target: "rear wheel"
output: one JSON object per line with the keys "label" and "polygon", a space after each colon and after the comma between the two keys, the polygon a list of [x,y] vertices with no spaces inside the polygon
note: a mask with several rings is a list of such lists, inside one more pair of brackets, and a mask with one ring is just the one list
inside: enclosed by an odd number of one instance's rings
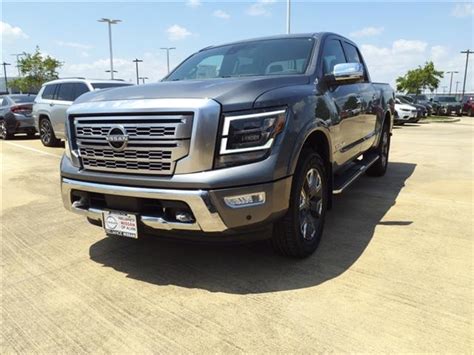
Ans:
{"label": "rear wheel", "polygon": [[324,162],[320,156],[315,151],[304,151],[293,178],[293,183],[290,198],[290,205],[286,215],[282,220],[276,223],[273,234],[272,245],[278,253],[288,256],[301,258],[309,256],[315,251],[319,244],[323,231],[328,199],[328,185]]}
{"label": "rear wheel", "polygon": [[11,139],[13,135],[12,134],[8,132],[7,126],[5,121],[3,119],[1,120],[0,121],[0,138],[4,140],[6,140]]}
{"label": "rear wheel", "polygon": [[468,116],[473,117],[474,116],[474,112],[472,108],[469,108],[468,112]]}
{"label": "rear wheel", "polygon": [[44,146],[53,147],[58,146],[60,142],[60,140],[56,138],[51,124],[49,120],[45,118],[40,121],[39,125],[40,131],[40,137],[41,141]]}
{"label": "rear wheel", "polygon": [[390,145],[390,136],[389,127],[386,123],[383,128],[381,137],[378,145],[375,150],[375,152],[378,156],[378,160],[368,169],[366,173],[370,176],[383,176],[387,170],[389,153]]}

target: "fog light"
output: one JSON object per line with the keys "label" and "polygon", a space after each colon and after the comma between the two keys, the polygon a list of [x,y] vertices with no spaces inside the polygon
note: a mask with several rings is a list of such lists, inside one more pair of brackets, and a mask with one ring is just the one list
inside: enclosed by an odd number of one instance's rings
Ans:
{"label": "fog light", "polygon": [[266,200],[266,196],[265,192],[258,192],[256,193],[225,197],[224,196],[224,200],[227,205],[232,208],[237,208],[253,206],[264,204]]}

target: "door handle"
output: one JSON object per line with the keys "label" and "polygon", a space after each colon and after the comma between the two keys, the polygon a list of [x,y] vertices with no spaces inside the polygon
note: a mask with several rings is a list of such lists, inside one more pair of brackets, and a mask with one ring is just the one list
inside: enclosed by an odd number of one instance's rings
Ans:
{"label": "door handle", "polygon": [[54,106],[54,103],[50,103],[49,105],[50,107]]}

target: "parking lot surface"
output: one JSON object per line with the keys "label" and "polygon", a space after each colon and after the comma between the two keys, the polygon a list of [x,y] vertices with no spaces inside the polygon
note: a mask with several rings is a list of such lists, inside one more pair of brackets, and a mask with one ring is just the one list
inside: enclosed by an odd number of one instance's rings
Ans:
{"label": "parking lot surface", "polygon": [[320,247],[314,255],[304,260],[293,260],[274,255],[265,243],[246,245],[215,245],[189,244],[151,239],[139,241],[106,237],[101,229],[88,224],[85,219],[63,210],[59,188],[59,163],[63,148],[44,148],[39,141],[19,137],[1,144],[2,188],[2,352],[78,352],[292,352],[326,351],[343,352],[472,352],[473,348],[473,164],[473,119],[463,118],[459,123],[410,125],[394,129],[389,170],[384,178],[362,178],[343,194],[336,197]]}

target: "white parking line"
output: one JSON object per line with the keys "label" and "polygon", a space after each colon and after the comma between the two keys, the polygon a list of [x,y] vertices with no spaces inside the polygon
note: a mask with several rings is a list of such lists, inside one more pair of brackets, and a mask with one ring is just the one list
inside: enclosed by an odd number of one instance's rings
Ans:
{"label": "white parking line", "polygon": [[61,158],[62,155],[59,155],[47,152],[37,149],[21,145],[16,143],[10,142],[3,142],[3,143],[11,145],[17,147],[32,151],[42,154],[50,156],[53,156],[57,158]]}

